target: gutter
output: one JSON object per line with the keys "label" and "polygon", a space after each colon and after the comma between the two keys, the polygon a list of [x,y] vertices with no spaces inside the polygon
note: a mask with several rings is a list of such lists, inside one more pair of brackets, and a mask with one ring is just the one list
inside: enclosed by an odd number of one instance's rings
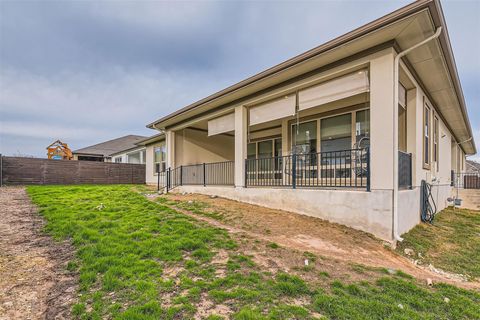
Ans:
{"label": "gutter", "polygon": [[442,27],[440,25],[433,35],[405,50],[397,54],[394,60],[394,103],[393,107],[394,112],[393,119],[393,130],[394,134],[393,145],[393,157],[394,161],[393,180],[393,197],[392,201],[393,223],[393,237],[394,241],[403,241],[403,240],[398,233],[398,194],[399,190],[398,183],[398,110],[399,70],[399,62],[402,57],[421,46],[439,37],[442,31]]}

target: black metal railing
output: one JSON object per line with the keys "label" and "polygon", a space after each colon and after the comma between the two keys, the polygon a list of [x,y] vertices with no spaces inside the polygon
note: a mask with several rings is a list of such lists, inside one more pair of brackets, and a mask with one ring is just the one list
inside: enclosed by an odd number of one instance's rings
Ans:
{"label": "black metal railing", "polygon": [[166,171],[166,190],[168,191],[173,189],[179,186],[181,186],[181,169],[182,168],[178,167],[173,169],[169,167]]}
{"label": "black metal railing", "polygon": [[451,170],[451,175],[452,183],[451,185],[457,188],[470,189],[480,189],[480,173],[459,173],[452,171]]}
{"label": "black metal railing", "polygon": [[295,154],[284,156],[254,159],[249,159],[245,160],[245,185],[259,187],[265,186],[276,187],[307,188],[311,187],[316,188],[326,187],[331,188],[347,187],[348,188],[365,188],[370,191],[370,154],[368,148],[335,151],[304,154]]}
{"label": "black metal railing", "polygon": [[183,165],[173,169],[169,168],[166,172],[166,185],[167,191],[183,185],[201,185],[205,186],[218,185],[234,185],[234,161],[223,161],[225,162],[206,163],[191,165]]}
{"label": "black metal railing", "polygon": [[402,151],[398,151],[398,184],[399,188],[404,189],[411,189],[412,187],[412,154],[410,153],[406,153]]}
{"label": "black metal railing", "polygon": [[225,161],[227,162],[205,163],[205,178],[204,185],[234,185],[234,161]]}

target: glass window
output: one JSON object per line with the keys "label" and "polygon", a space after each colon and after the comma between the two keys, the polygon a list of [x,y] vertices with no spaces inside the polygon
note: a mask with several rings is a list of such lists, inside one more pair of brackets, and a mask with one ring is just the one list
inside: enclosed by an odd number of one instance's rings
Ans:
{"label": "glass window", "polygon": [[247,159],[255,159],[256,157],[256,143],[249,143],[247,146]]}
{"label": "glass window", "polygon": [[258,142],[258,158],[269,158],[273,157],[273,147],[272,140],[268,140],[266,141],[262,141]]}
{"label": "glass window", "polygon": [[144,164],[146,163],[146,150],[143,150],[142,152],[141,163]]}
{"label": "glass window", "polygon": [[400,105],[399,104],[398,111],[398,150],[406,152],[407,150],[407,130],[406,123],[407,125],[406,116],[406,109]]}
{"label": "glass window", "polygon": [[122,163],[122,157],[115,157],[114,160],[115,163]]}
{"label": "glass window", "polygon": [[429,159],[429,141],[430,121],[430,109],[427,107],[425,107],[424,114],[424,161],[425,165],[430,163]]}
{"label": "glass window", "polygon": [[293,131],[293,146],[292,151],[298,154],[316,153],[317,147],[316,148],[317,142],[317,121],[313,121],[309,122],[298,124],[298,130],[297,125],[293,125],[292,129]]}
{"label": "glass window", "polygon": [[343,150],[347,150],[351,149],[352,141],[351,134],[352,136],[351,127],[351,114],[342,115],[328,118],[321,120],[321,151],[326,152]]}
{"label": "glass window", "polygon": [[[271,159],[273,156],[273,140],[265,140],[267,141],[262,141],[258,142],[258,159],[265,159],[259,161],[259,169],[263,171],[266,173],[270,174],[272,169],[273,159]],[[268,176],[264,176],[265,179]]]}
{"label": "glass window", "polygon": [[274,150],[274,155],[275,157],[279,157],[282,156],[282,140],[280,139],[275,139],[274,142],[275,147]]}
{"label": "glass window", "polygon": [[356,136],[356,140],[357,148],[362,148],[366,147],[370,145],[369,140],[369,136],[370,132],[370,110],[363,110],[361,111],[357,111],[356,114],[356,122],[355,126]]}
{"label": "glass window", "polygon": [[133,164],[139,164],[141,163],[140,158],[140,152],[136,152],[127,155],[127,162]]}
{"label": "glass window", "polygon": [[154,171],[155,173],[164,172],[166,169],[166,147],[164,144],[154,148]]}

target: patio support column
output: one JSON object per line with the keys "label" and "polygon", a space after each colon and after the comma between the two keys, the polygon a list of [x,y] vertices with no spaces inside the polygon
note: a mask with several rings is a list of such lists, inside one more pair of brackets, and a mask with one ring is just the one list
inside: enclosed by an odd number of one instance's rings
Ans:
{"label": "patio support column", "polygon": [[235,187],[245,187],[245,160],[247,157],[247,131],[248,127],[247,118],[247,108],[244,106],[236,106],[235,109],[235,176],[234,174],[235,182]]}
{"label": "patio support column", "polygon": [[[281,127],[282,147],[282,156],[288,156],[290,153],[289,139],[288,132],[288,119],[284,119],[283,118]],[[287,163],[289,163],[286,158],[283,158],[282,165],[282,181],[283,185],[287,185],[289,181],[287,174],[286,174],[288,170],[286,170]]]}
{"label": "patio support column", "polygon": [[393,190],[393,183],[394,161],[393,157],[394,139],[394,135],[398,134],[395,129],[396,127],[393,122],[395,118],[393,113],[394,89],[394,54],[393,49],[388,49],[372,59],[370,65],[370,123],[371,133],[370,137],[371,153],[370,157],[371,185],[371,190]]}
{"label": "patio support column", "polygon": [[166,151],[166,156],[167,158],[166,163],[166,167],[169,168],[175,168],[175,132],[168,130],[169,131],[165,131]]}

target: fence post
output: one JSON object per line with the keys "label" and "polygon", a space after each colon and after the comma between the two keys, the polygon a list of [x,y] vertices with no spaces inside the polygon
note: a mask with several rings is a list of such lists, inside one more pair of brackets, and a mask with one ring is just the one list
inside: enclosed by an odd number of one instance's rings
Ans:
{"label": "fence post", "polygon": [[244,178],[245,182],[244,183],[244,187],[247,188],[248,182],[247,184],[248,176],[247,170],[248,168],[248,159],[245,159],[245,165],[244,163],[245,168],[244,173]]}
{"label": "fence post", "polygon": [[170,185],[171,181],[170,183],[171,173],[171,168],[169,167],[166,172],[166,191],[168,192],[170,189]]}
{"label": "fence post", "polygon": [[366,156],[367,174],[367,187],[366,185],[367,191],[371,191],[371,187],[370,182],[371,184],[370,177],[370,149],[368,148],[366,148],[366,152],[367,152]]}
{"label": "fence post", "polygon": [[296,189],[296,175],[297,159],[297,155],[294,153],[293,152],[292,159],[292,188],[295,189]]}
{"label": "fence post", "polygon": [[413,189],[413,185],[412,166],[413,165],[412,162],[412,153],[408,154],[410,155],[409,160],[409,189],[411,190]]}
{"label": "fence post", "polygon": [[179,183],[181,187],[183,184],[183,165],[181,165],[180,168],[180,183]]}
{"label": "fence post", "polygon": [[206,165],[207,164],[203,163],[203,184],[205,188],[206,185]]}

